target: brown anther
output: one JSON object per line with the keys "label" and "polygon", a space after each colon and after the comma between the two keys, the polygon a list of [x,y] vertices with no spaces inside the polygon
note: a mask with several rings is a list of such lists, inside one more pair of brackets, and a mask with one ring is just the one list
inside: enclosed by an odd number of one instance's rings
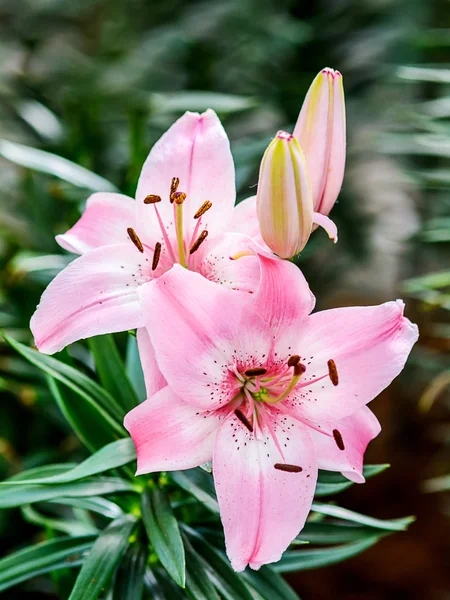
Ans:
{"label": "brown anther", "polygon": [[245,375],[249,377],[259,376],[262,375],[266,374],[267,370],[266,368],[260,367],[254,367],[256,368],[252,368],[245,371]]}
{"label": "brown anther", "polygon": [[131,228],[127,228],[127,232],[131,240],[138,250],[142,253],[144,252],[144,248],[142,243],[138,236],[134,230],[134,229],[130,227]]}
{"label": "brown anther", "polygon": [[298,355],[291,355],[288,360],[287,365],[290,367],[292,367],[298,364],[300,360],[300,356]]}
{"label": "brown anther", "polygon": [[282,471],[294,473],[298,473],[303,471],[302,467],[296,465],[280,463],[277,463],[273,465],[275,469]]}
{"label": "brown anther", "polygon": [[294,365],[294,376],[301,376],[306,370],[306,366],[299,362],[298,363]]}
{"label": "brown anther", "polygon": [[192,254],[197,251],[200,246],[204,241],[208,235],[208,231],[207,230],[203,230],[200,234],[196,241],[193,244],[190,249],[190,254]]}
{"label": "brown anther", "polygon": [[212,202],[208,200],[207,199],[200,207],[197,211],[194,216],[194,220],[199,218],[209,210],[212,206]]}
{"label": "brown anther", "polygon": [[253,427],[249,420],[247,418],[240,409],[236,409],[234,412],[236,416],[250,432],[253,432]]}
{"label": "brown anther", "polygon": [[147,204],[154,204],[162,201],[161,196],[152,194],[151,195],[147,195],[144,199],[144,203]]}
{"label": "brown anther", "polygon": [[180,182],[180,179],[177,177],[173,177],[175,178],[172,178],[170,189],[170,198],[171,202],[173,202],[172,195],[177,192],[178,187]]}
{"label": "brown anther", "polygon": [[161,243],[157,242],[155,246],[152,264],[152,270],[155,271],[159,263],[161,252]]}
{"label": "brown anther", "polygon": [[327,364],[328,366],[329,376],[331,381],[334,386],[337,386],[339,382],[339,379],[336,364],[334,360],[330,359]]}
{"label": "brown anther", "polygon": [[345,447],[343,439],[341,433],[336,429],[334,429],[332,433],[333,433],[334,441],[335,439],[336,444],[341,451],[345,450]]}
{"label": "brown anther", "polygon": [[173,201],[177,204],[182,204],[185,200],[187,195],[183,192],[179,192],[177,191],[171,195],[171,199],[172,203]]}

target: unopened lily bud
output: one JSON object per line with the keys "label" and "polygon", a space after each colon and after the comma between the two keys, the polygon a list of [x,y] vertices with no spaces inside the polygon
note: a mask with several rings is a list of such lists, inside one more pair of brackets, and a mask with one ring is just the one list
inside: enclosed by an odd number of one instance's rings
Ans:
{"label": "unopened lily bud", "polygon": [[294,130],[294,135],[300,144],[305,156],[312,189],[314,210],[326,216],[333,207],[341,188],[344,175],[346,138],[345,105],[342,74],[330,68],[325,68],[316,77],[310,87],[304,102]]}
{"label": "unopened lily bud", "polygon": [[280,131],[268,146],[261,162],[257,195],[257,213],[262,237],[271,250],[282,258],[291,258],[303,250],[311,234],[313,223],[313,204],[311,187],[309,181],[305,158],[298,142],[291,134]]}

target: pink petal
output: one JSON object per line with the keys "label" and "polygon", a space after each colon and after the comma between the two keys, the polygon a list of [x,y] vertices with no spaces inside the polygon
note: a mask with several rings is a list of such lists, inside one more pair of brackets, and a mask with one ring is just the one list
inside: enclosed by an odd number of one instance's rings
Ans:
{"label": "pink petal", "polygon": [[148,333],[145,328],[139,328],[137,331],[137,340],[141,364],[144,375],[147,397],[149,398],[161,389],[167,385],[167,383],[160,370],[157,363],[154,350]]}
{"label": "pink petal", "polygon": [[[283,452],[282,457],[267,429],[256,438],[254,433],[250,433],[233,414],[223,422],[218,431],[214,450],[213,467],[215,484],[225,536],[227,553],[235,571],[241,571],[249,564],[254,570],[265,564],[278,561],[287,547],[303,527],[311,506],[317,478],[317,466],[314,447],[308,428],[287,417],[273,416],[273,425]],[[299,473],[282,471],[274,468],[275,463],[296,465],[304,469]]]}
{"label": "pink petal", "polygon": [[273,257],[273,258],[259,254],[261,272],[260,283],[253,308],[264,320],[272,330],[272,335],[286,331],[291,325],[305,319],[315,306],[315,298],[310,289],[308,284],[301,271],[291,262]]}
{"label": "pink petal", "polygon": [[142,403],[131,411],[125,416],[124,425],[129,432],[136,447],[138,466],[137,475],[145,473],[168,470],[179,470],[192,468],[211,460],[217,428],[220,420],[214,414],[202,413],[193,407],[185,403],[167,386]]}
{"label": "pink petal", "polygon": [[43,294],[40,302],[31,320],[30,326],[34,336],[36,345],[40,351],[49,354],[59,351],[72,342],[96,335],[122,331],[144,326],[144,318],[136,292],[139,286],[149,281],[152,277],[150,269],[152,254],[146,251],[142,255],[132,243],[128,243],[102,247],[90,251],[75,260],[52,281]]}
{"label": "pink petal", "polygon": [[250,237],[261,247],[270,252],[270,250],[262,238],[257,215],[256,202],[256,195],[242,201],[234,207],[233,215],[230,230],[231,231],[244,234]]}
{"label": "pink petal", "polygon": [[170,271],[142,290],[141,300],[147,319],[146,325],[152,341],[159,366],[169,385],[186,402],[205,409],[213,409],[223,406],[234,398],[240,386],[235,374],[228,367],[235,365],[239,366],[251,354],[258,365],[269,351],[271,339],[258,315],[248,311],[242,296],[178,265],[174,265]]}
{"label": "pink petal", "polygon": [[258,288],[260,277],[260,262],[256,254],[258,247],[248,236],[236,233],[226,233],[207,240],[201,245],[200,249],[191,256],[192,266],[191,268],[202,275],[207,279],[236,291],[247,293],[254,293]]}
{"label": "pink petal", "polygon": [[90,250],[101,246],[125,242],[128,240],[127,227],[135,228],[135,218],[136,204],[134,200],[121,194],[101,192],[91,195],[87,201],[85,210],[76,224],[64,234],[56,236],[56,240],[60,246],[69,251],[78,254],[82,254]]}
{"label": "pink petal", "polygon": [[[227,136],[216,114],[211,109],[202,114],[187,112],[167,131],[153,147],[143,167],[137,189],[137,220],[146,227],[146,239],[153,240],[159,231],[152,206],[143,204],[143,199],[150,194],[160,195],[163,201],[157,204],[165,225],[173,221],[173,208],[169,201],[170,186],[173,176],[180,179],[179,190],[187,193],[187,198],[183,205],[184,215],[185,236],[189,243],[196,221],[192,218],[199,208],[206,200],[210,200],[213,206],[202,218],[202,229],[207,229],[210,235],[226,231],[231,220],[235,197],[235,184],[234,165]],[[170,240],[174,239],[175,229],[168,231]]]}
{"label": "pink petal", "polygon": [[344,450],[339,449],[333,437],[323,435],[314,429],[310,431],[315,444],[319,469],[334,471],[339,471],[350,480],[359,483],[364,483],[365,479],[363,475],[363,464],[364,454],[369,443],[373,439],[380,433],[381,427],[378,420],[369,408],[364,406],[348,417],[332,422],[327,422],[319,425],[322,430],[330,434],[335,430],[339,431],[343,440]]}
{"label": "pink petal", "polygon": [[[292,396],[296,408],[302,416],[316,422],[337,420],[350,415],[369,402],[385,389],[402,370],[412,347],[418,338],[418,328],[403,316],[404,305],[402,301],[384,303],[378,306],[342,308],[319,312],[312,315],[298,327],[298,350],[306,367],[306,371],[301,381],[305,387],[296,390]],[[328,368],[327,364],[330,359],[334,360],[338,376],[338,385],[334,385],[328,376]],[[315,383],[307,383],[324,375],[323,379]]]}
{"label": "pink petal", "polygon": [[318,225],[322,227],[327,233],[330,239],[336,244],[338,240],[338,233],[337,228],[335,224],[331,219],[326,216],[316,212],[313,215],[313,223]]}

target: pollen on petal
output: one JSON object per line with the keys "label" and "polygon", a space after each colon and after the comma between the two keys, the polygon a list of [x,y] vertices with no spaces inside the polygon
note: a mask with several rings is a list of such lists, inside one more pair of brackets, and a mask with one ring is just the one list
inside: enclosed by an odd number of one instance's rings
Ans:
{"label": "pollen on petal", "polygon": [[335,361],[333,359],[329,359],[327,364],[328,366],[329,376],[331,381],[334,386],[337,386],[339,382],[339,378],[337,369]]}
{"label": "pollen on petal", "polygon": [[144,248],[142,243],[140,239],[133,228],[129,227],[128,229],[127,227],[127,232],[131,240],[138,250],[142,253],[144,252]]}
{"label": "pollen on petal", "polygon": [[267,370],[266,368],[260,367],[254,367],[256,368],[252,368],[245,371],[245,375],[249,377],[260,376],[266,374]]}
{"label": "pollen on petal", "polygon": [[336,444],[341,451],[345,450],[345,447],[343,439],[341,433],[336,429],[334,429],[332,433],[333,433],[334,441],[335,439]]}
{"label": "pollen on petal", "polygon": [[302,467],[296,465],[281,463],[277,463],[273,465],[275,469],[282,471],[294,473],[298,473],[303,471]]}
{"label": "pollen on petal", "polygon": [[253,426],[241,410],[237,409],[234,412],[236,416],[250,432],[253,432]]}

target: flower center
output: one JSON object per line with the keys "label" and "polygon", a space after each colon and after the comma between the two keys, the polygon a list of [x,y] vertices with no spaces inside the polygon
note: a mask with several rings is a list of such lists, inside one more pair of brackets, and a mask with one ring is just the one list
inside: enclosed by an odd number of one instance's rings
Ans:
{"label": "flower center", "polygon": [[[183,214],[183,205],[187,196],[185,192],[179,191],[180,180],[177,176],[172,179],[169,194],[169,200],[173,207],[173,220],[175,231],[176,246],[172,244],[157,206],[162,200],[161,196],[153,194],[146,196],[144,200],[144,204],[153,204],[156,216],[162,235],[165,249],[173,263],[178,263],[187,268],[190,268],[190,257],[197,251],[208,235],[208,231],[205,229],[201,230],[202,216],[212,207],[212,203],[208,200],[203,203],[193,217],[196,222],[192,235],[189,240],[185,239],[184,233]],[[158,265],[161,254],[163,250],[162,244],[158,242],[155,248],[155,251],[152,268],[154,271]]]}

